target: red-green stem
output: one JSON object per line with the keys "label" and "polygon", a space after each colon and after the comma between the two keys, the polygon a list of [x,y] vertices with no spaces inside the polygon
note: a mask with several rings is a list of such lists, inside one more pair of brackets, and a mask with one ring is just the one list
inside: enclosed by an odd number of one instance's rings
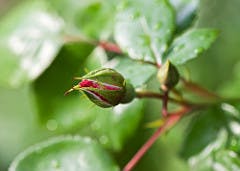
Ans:
{"label": "red-green stem", "polygon": [[167,109],[168,101],[168,91],[165,91],[163,95],[162,102],[162,115],[165,117],[167,117],[168,113]]}
{"label": "red-green stem", "polygon": [[[104,49],[105,51],[118,53],[119,54],[123,54],[123,53],[119,46],[116,44],[112,42],[104,41],[99,41],[93,40],[83,37],[79,36],[65,35],[63,39],[64,39],[65,42],[83,42],[96,46],[98,46]],[[138,62],[149,64],[154,66],[158,68],[162,67],[160,66],[162,65],[155,62],[143,60],[137,59],[132,59]]]}
{"label": "red-green stem", "polygon": [[[164,97],[164,95],[160,93],[156,92],[148,91],[140,90],[136,90],[136,97],[139,98],[148,98],[163,99]],[[177,99],[170,97],[168,97],[168,101],[170,101],[177,104],[185,106],[189,106],[193,105],[193,104],[183,99]]]}
{"label": "red-green stem", "polygon": [[98,46],[102,47],[104,50],[117,53],[120,54],[122,54],[122,52],[120,48],[115,44],[111,42],[101,41],[99,43],[98,41]]}
{"label": "red-green stem", "polygon": [[156,130],[156,131],[149,139],[138,151],[134,156],[127,164],[124,168],[123,171],[131,171],[140,160],[143,156],[149,149],[154,143],[158,138],[159,136],[170,128],[174,126],[182,117],[183,116],[187,113],[191,111],[191,108],[184,106],[183,108],[176,112],[169,114],[168,115],[163,125]]}
{"label": "red-green stem", "polygon": [[63,39],[64,43],[68,43],[79,42],[83,42],[91,45],[96,46],[98,45],[96,41],[82,36],[68,35],[64,35]]}

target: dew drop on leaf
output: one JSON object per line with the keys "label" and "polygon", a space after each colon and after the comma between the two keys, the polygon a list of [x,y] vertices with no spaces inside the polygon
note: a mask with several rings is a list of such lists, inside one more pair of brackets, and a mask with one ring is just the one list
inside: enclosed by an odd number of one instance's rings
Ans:
{"label": "dew drop on leaf", "polygon": [[135,11],[132,15],[131,18],[134,20],[140,17],[140,12],[139,11]]}
{"label": "dew drop on leaf", "polygon": [[59,168],[60,168],[60,163],[56,160],[52,160],[51,163],[52,167],[56,169]]}
{"label": "dew drop on leaf", "polygon": [[100,129],[100,125],[96,122],[93,122],[91,125],[91,129],[96,131]]}
{"label": "dew drop on leaf", "polygon": [[117,6],[118,10],[122,10],[126,9],[129,5],[129,1],[122,1],[124,2],[120,3],[118,7]]}
{"label": "dew drop on leaf", "polygon": [[174,47],[173,51],[176,52],[180,51],[183,47],[184,48],[185,45],[183,44],[181,44],[179,45],[175,47]]}
{"label": "dew drop on leaf", "polygon": [[58,124],[56,120],[52,119],[51,119],[47,121],[46,126],[49,131],[53,131],[57,129],[58,128]]}
{"label": "dew drop on leaf", "polygon": [[144,34],[141,36],[141,38],[144,46],[145,45],[150,45],[151,43],[151,39],[148,35]]}
{"label": "dew drop on leaf", "polygon": [[103,143],[103,145],[108,143],[108,141],[109,141],[107,136],[104,135],[100,137],[99,140],[102,145]]}
{"label": "dew drop on leaf", "polygon": [[194,52],[196,54],[198,54],[204,51],[204,49],[200,47],[200,48],[195,49]]}
{"label": "dew drop on leaf", "polygon": [[160,22],[158,23],[154,26],[155,31],[156,30],[158,30],[162,27],[162,23]]}

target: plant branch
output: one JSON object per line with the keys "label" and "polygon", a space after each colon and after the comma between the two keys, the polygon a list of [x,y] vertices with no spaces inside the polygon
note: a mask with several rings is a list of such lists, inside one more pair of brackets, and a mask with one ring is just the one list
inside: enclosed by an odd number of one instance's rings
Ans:
{"label": "plant branch", "polygon": [[83,36],[69,35],[64,35],[63,38],[64,43],[69,43],[78,42],[82,42],[95,46],[97,46],[97,42],[94,40],[87,38]]}
{"label": "plant branch", "polygon": [[175,125],[182,117],[183,116],[187,113],[191,111],[191,108],[187,107],[189,106],[184,106],[183,108],[176,112],[169,114],[166,119],[163,125],[156,130],[156,131],[149,139],[140,149],[134,156],[127,164],[124,168],[123,171],[131,171],[138,162],[154,143],[162,133],[163,133]]}
{"label": "plant branch", "polygon": [[102,47],[104,50],[117,53],[118,54],[122,54],[123,53],[119,47],[119,45],[118,47],[115,43],[104,41],[99,41],[98,44],[98,46]]}
{"label": "plant branch", "polygon": [[188,81],[182,77],[181,80],[183,83],[186,89],[187,89],[200,96],[210,99],[220,99],[222,98],[218,95],[212,92],[211,92],[205,88],[204,88],[197,84],[190,81]]}
{"label": "plant branch", "polygon": [[[136,90],[136,97],[139,98],[151,98],[160,99],[164,99],[164,95],[160,93],[156,92],[148,91],[140,90]],[[183,99],[181,99],[181,100],[170,97],[168,97],[168,101],[170,101],[174,103],[186,106],[190,106],[193,105],[193,104]]]}
{"label": "plant branch", "polygon": [[167,117],[168,113],[167,109],[168,101],[168,91],[165,91],[163,95],[162,104],[162,115],[165,117]]}

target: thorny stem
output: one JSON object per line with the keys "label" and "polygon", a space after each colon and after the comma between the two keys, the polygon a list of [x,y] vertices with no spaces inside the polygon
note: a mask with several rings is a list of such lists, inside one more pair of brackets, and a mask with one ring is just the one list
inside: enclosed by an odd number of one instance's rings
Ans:
{"label": "thorny stem", "polygon": [[142,157],[149,149],[154,143],[160,135],[175,125],[182,117],[183,116],[187,113],[191,111],[192,109],[186,106],[183,107],[178,111],[170,114],[167,116],[165,121],[163,125],[156,130],[156,131],[149,139],[138,151],[134,156],[127,164],[124,168],[123,171],[131,171],[137,163]]}

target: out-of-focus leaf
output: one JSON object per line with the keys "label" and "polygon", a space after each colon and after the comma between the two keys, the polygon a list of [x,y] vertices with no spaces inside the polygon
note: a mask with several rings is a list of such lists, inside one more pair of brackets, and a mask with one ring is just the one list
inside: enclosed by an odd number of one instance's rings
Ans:
{"label": "out-of-focus leaf", "polygon": [[180,32],[189,27],[193,22],[196,16],[197,9],[199,2],[199,0],[170,0],[170,2],[175,9],[176,13],[177,32]]}
{"label": "out-of-focus leaf", "polygon": [[216,153],[214,157],[215,157],[215,161],[214,163],[215,169],[216,171],[220,169],[221,167],[222,171],[224,168],[226,171],[230,170],[235,171],[240,170],[240,162],[239,157],[235,152],[228,150],[221,150]]}
{"label": "out-of-focus leaf", "polygon": [[227,121],[223,111],[220,108],[216,107],[217,108],[210,109],[206,111],[204,111],[195,116],[192,121],[190,125],[187,129],[187,131],[188,131],[184,140],[183,146],[181,151],[181,155],[185,158],[188,158],[199,153],[208,145],[216,139],[220,129],[226,127],[227,125]]}
{"label": "out-of-focus leaf", "polygon": [[232,137],[229,142],[229,149],[233,151],[239,155],[240,153],[240,140],[239,136],[235,136],[237,137]]}
{"label": "out-of-focus leaf", "polygon": [[111,148],[118,151],[122,148],[127,139],[131,137],[135,132],[138,126],[143,115],[143,106],[144,102],[139,100],[134,100],[134,101],[128,104],[121,104],[117,106],[112,109],[104,109],[100,108],[100,109],[96,107],[92,112],[87,114],[93,115],[94,112],[96,115],[96,119],[94,119],[91,123],[91,128],[93,132],[93,134],[97,136],[98,140],[105,146],[109,148]]}
{"label": "out-of-focus leaf", "polygon": [[133,87],[137,87],[141,86],[148,81],[153,74],[156,73],[156,68],[150,65],[128,59],[127,57],[118,57],[109,62],[111,63],[106,65],[114,68],[123,75],[125,79],[130,80],[130,82],[135,86]]}
{"label": "out-of-focus leaf", "polygon": [[220,170],[229,171],[231,170],[236,171],[240,169],[240,163],[238,155],[233,151],[226,149],[226,145],[228,140],[228,135],[226,130],[220,130],[216,140],[214,141],[198,154],[194,156],[193,156],[189,159],[190,169],[190,170],[201,171],[218,171]]}
{"label": "out-of-focus leaf", "polygon": [[[72,43],[70,44],[65,44],[52,64],[34,83],[34,88],[36,99],[37,105],[41,121],[45,121],[49,119],[53,116],[55,116],[56,110],[62,113],[67,112],[60,107],[64,104],[69,105],[67,104],[73,100],[64,97],[64,92],[69,89],[72,85],[73,81],[73,77],[76,76],[79,72],[82,73],[84,72],[84,63],[89,55],[93,51],[93,46],[88,44],[82,43]],[[74,96],[75,99],[80,97]],[[64,103],[60,102],[64,101]],[[69,112],[72,110],[68,111]]]}
{"label": "out-of-focus leaf", "polygon": [[215,170],[216,165],[215,164],[215,156],[214,158],[215,153],[216,153],[223,149],[227,141],[227,134],[226,130],[222,129],[220,132],[220,129],[218,134],[217,132],[216,139],[214,140],[210,143],[200,152],[189,158],[189,162],[190,170],[202,171],[206,171]]}
{"label": "out-of-focus leaf", "polygon": [[203,52],[208,49],[215,40],[217,38],[218,32],[218,31],[211,29],[192,29],[181,35],[173,41],[172,45],[170,46],[169,50],[164,57],[164,60],[168,59],[177,65],[182,64],[183,64],[189,60],[197,57]]}
{"label": "out-of-focus leaf", "polygon": [[84,36],[88,36],[94,38],[107,39],[112,32],[112,28],[116,5],[117,4],[113,2],[115,1],[95,0],[82,1],[76,0],[54,0],[50,1],[47,1],[50,3],[50,7],[58,12],[59,15],[64,18],[65,21],[67,26],[67,30],[72,34],[83,34]]}
{"label": "out-of-focus leaf", "polygon": [[161,63],[162,57],[163,52],[167,49],[167,44],[171,38],[174,30],[174,14],[171,8],[168,3],[164,0],[134,0],[130,1],[124,1],[120,8],[116,18],[116,23],[114,33],[115,39],[124,52],[127,52],[130,57],[134,59],[146,60],[149,61],[156,62],[156,61]]}
{"label": "out-of-focus leaf", "polygon": [[41,1],[36,1],[32,2],[27,2],[21,5],[17,8],[12,10],[8,15],[1,20],[0,35],[1,38],[0,43],[0,66],[1,70],[0,79],[0,84],[7,86],[17,87],[24,83],[29,82],[36,79],[51,63],[55,57],[58,52],[62,43],[60,36],[62,32],[64,23],[61,19],[49,13],[45,4]]}
{"label": "out-of-focus leaf", "polygon": [[57,171],[61,170],[72,171],[77,171],[81,170],[88,171],[98,170],[99,171],[115,171],[119,170],[117,166],[106,152],[102,149],[100,145],[94,142],[88,138],[66,136],[64,137],[60,137],[41,143],[29,148],[18,156],[11,165],[9,170],[12,171]]}
{"label": "out-of-focus leaf", "polygon": [[215,108],[209,110],[204,113],[200,113],[191,124],[192,126],[187,130],[189,131],[185,140],[184,147],[182,151],[183,156],[189,160],[190,170],[202,171],[215,170],[213,171],[224,170],[239,170],[240,164],[237,154],[239,151],[239,145],[238,138],[240,134],[240,125],[239,121],[235,116],[235,114],[229,114],[233,112],[230,108],[230,106],[223,106],[227,104],[222,104],[221,108],[216,106]]}

